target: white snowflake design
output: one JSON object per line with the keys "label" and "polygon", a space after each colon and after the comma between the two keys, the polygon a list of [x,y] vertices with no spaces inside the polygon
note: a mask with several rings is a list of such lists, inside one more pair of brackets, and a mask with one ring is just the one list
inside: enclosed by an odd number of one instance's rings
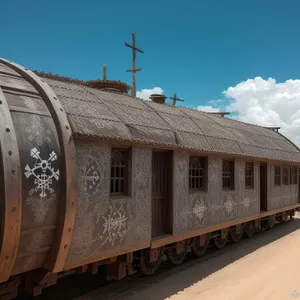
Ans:
{"label": "white snowflake design", "polygon": [[37,107],[35,102],[30,98],[25,96],[21,96],[21,97],[24,101],[24,104],[29,108],[33,110],[36,110]]}
{"label": "white snowflake design", "polygon": [[51,166],[51,162],[57,160],[57,156],[55,152],[50,153],[49,157],[46,161],[40,157],[40,152],[34,147],[31,151],[31,156],[37,160],[31,169],[27,163],[25,169],[25,177],[29,178],[34,175],[34,183],[36,187],[30,190],[29,194],[33,194],[34,191],[40,191],[39,197],[44,198],[47,196],[47,190],[51,194],[55,191],[51,187],[53,178],[58,181],[60,173],[59,170],[55,171]]}
{"label": "white snowflake design", "polygon": [[100,237],[103,241],[102,245],[106,244],[107,242],[111,244],[112,247],[117,238],[119,238],[119,242],[121,243],[126,234],[128,230],[127,223],[127,219],[126,212],[124,209],[123,204],[120,203],[120,208],[116,208],[115,204],[109,207],[109,212],[107,217],[103,216],[102,217],[104,221],[103,228],[104,226],[103,233]]}
{"label": "white snowflake design", "polygon": [[56,195],[54,192],[52,195],[45,198],[41,200],[41,198],[37,195],[30,195],[32,193],[29,193],[29,196],[26,200],[26,204],[29,205],[30,205],[34,215],[34,221],[37,223],[41,223],[45,220],[46,216],[47,211],[48,212],[50,204],[55,201],[56,197]]}
{"label": "white snowflake design", "polygon": [[201,201],[197,200],[195,206],[193,208],[193,213],[199,220],[200,222],[203,219],[205,211],[208,209],[205,205],[205,204],[202,198],[201,197]]}
{"label": "white snowflake design", "polygon": [[243,204],[246,209],[248,209],[250,206],[251,201],[249,197],[246,197],[241,203]]}
{"label": "white snowflake design", "polygon": [[224,204],[227,214],[231,214],[233,210],[233,207],[235,204],[233,200],[231,195],[228,195],[226,201],[225,200]]}
{"label": "white snowflake design", "polygon": [[28,138],[30,141],[34,141],[40,146],[42,145],[44,141],[48,143],[52,142],[51,141],[51,139],[49,135],[52,133],[50,129],[45,127],[45,125],[41,122],[41,118],[39,116],[35,115],[31,115],[30,118],[31,124],[30,128],[28,125],[25,129],[25,132],[29,134]]}

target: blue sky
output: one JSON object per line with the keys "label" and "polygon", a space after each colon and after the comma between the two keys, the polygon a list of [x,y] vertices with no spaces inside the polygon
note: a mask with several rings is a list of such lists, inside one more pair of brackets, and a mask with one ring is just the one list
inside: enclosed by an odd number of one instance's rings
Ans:
{"label": "blue sky", "polygon": [[264,79],[271,77],[279,82],[299,78],[300,66],[300,40],[299,36],[300,20],[299,16],[300,1],[293,0],[279,1],[275,0],[257,1],[217,0],[205,1],[188,0],[182,1],[157,0],[147,1],[126,0],[104,1],[74,1],[1,0],[0,34],[1,38],[0,56],[17,62],[31,69],[36,69],[84,79],[93,79],[102,76],[102,64],[106,62],[108,78],[121,80],[131,84],[131,74],[125,72],[131,65],[131,51],[124,46],[124,42],[131,42],[131,32],[136,32],[138,46],[146,52],[137,56],[137,66],[144,70],[137,75],[137,90],[159,86],[164,90],[166,95],[171,95],[175,92],[186,101],[184,105],[191,106],[205,105],[209,100],[222,98],[222,91],[242,81],[260,76]]}

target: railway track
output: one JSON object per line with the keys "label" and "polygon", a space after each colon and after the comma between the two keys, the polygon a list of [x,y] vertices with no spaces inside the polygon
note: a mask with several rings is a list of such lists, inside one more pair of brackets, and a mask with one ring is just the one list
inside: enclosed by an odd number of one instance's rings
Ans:
{"label": "railway track", "polygon": [[[66,300],[70,299],[79,300],[117,300],[128,299],[129,295],[150,285],[154,285],[163,279],[177,274],[196,265],[200,265],[206,261],[213,261],[214,258],[225,255],[226,253],[231,252],[230,261],[224,261],[223,266],[211,264],[211,268],[205,272],[201,279],[208,276],[245,255],[249,254],[259,248],[275,241],[296,230],[300,229],[300,215],[298,212],[294,220],[286,223],[277,224],[274,229],[269,230],[265,230],[249,239],[242,239],[238,244],[230,243],[224,248],[217,251],[211,246],[203,257],[195,259],[190,252],[183,264],[177,267],[172,266],[166,261],[157,272],[152,276],[147,277],[138,273],[119,281],[106,281],[103,267],[99,269],[99,273],[95,275],[83,274],[74,274],[66,277],[59,280],[58,284],[54,286],[44,290],[41,296],[34,298],[21,293],[17,300],[48,300],[53,299],[58,300],[62,299]],[[242,248],[242,256],[238,249]]]}

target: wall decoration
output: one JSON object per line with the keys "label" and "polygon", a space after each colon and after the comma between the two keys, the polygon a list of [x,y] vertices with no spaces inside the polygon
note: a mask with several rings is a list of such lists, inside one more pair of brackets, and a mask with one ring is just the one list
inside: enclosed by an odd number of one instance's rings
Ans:
{"label": "wall decoration", "polygon": [[68,258],[69,263],[79,259],[94,257],[101,253],[133,246],[146,241],[150,241],[151,223],[151,149],[135,148],[131,148],[132,177],[128,179],[131,182],[130,195],[110,196],[110,175],[111,147],[104,143],[97,143],[80,141],[76,141],[77,159],[79,168],[78,173],[79,193],[74,231]]}
{"label": "wall decoration", "polygon": [[52,132],[45,124],[41,122],[41,120],[40,116],[36,115],[31,115],[30,114],[29,119],[30,126],[27,125],[29,121],[26,121],[26,123],[25,132],[28,133],[28,138],[31,142],[35,141],[38,146],[42,146],[43,142],[50,143],[51,141],[51,137],[50,137]]}
{"label": "wall decoration", "polygon": [[44,198],[48,195],[47,193],[52,194],[54,191],[51,186],[52,184],[52,179],[59,180],[59,174],[60,174],[59,170],[54,170],[51,165],[51,162],[57,160],[57,155],[53,150],[49,155],[49,159],[42,159],[40,156],[40,152],[36,148],[32,148],[30,153],[32,157],[36,159],[36,161],[33,167],[31,167],[27,164],[25,168],[25,175],[27,178],[34,177],[34,183],[36,187],[30,190],[29,194],[33,194],[34,191],[40,191],[39,197]]}

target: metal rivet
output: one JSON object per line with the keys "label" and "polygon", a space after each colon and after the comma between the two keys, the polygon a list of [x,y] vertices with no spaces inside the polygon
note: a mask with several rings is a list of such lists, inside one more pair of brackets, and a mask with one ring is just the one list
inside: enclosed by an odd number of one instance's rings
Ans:
{"label": "metal rivet", "polygon": [[2,104],[3,103],[0,99],[0,104]]}
{"label": "metal rivet", "polygon": [[64,248],[66,249],[68,246],[69,245],[65,245]]}
{"label": "metal rivet", "polygon": [[60,109],[63,113],[63,109],[61,108]]}
{"label": "metal rivet", "polygon": [[11,155],[12,155],[12,151],[9,151],[8,154]]}
{"label": "metal rivet", "polygon": [[56,100],[58,99],[56,97],[52,97]]}
{"label": "metal rivet", "polygon": [[12,170],[12,174],[15,174],[16,171],[14,170]]}
{"label": "metal rivet", "polygon": [[17,212],[15,211],[17,210],[15,206],[12,210],[13,212]]}
{"label": "metal rivet", "polygon": [[68,125],[67,127],[66,125],[66,129],[69,129]]}
{"label": "metal rivet", "polygon": [[10,132],[10,129],[8,128],[6,128],[6,132]]}
{"label": "metal rivet", "polygon": [[74,204],[74,200],[71,204],[72,204],[73,207],[75,203]]}
{"label": "metal rivet", "polygon": [[71,228],[68,228],[68,232],[71,232]]}

